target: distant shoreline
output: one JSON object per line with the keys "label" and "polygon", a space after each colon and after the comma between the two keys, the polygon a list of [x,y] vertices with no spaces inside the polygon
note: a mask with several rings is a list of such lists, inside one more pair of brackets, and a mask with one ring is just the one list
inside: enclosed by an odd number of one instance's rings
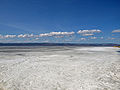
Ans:
{"label": "distant shoreline", "polygon": [[100,44],[96,43],[95,44],[83,43],[82,44],[78,43],[0,43],[0,46],[119,46],[120,44],[108,43],[104,43]]}

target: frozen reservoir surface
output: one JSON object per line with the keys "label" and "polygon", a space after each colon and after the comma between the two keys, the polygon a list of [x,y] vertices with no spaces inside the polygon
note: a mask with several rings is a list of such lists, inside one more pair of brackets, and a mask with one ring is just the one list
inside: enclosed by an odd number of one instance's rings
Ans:
{"label": "frozen reservoir surface", "polygon": [[87,47],[57,46],[43,46],[45,47],[39,46],[33,47],[29,46],[29,47],[24,46],[10,47],[6,47],[2,46],[1,48],[0,46],[0,90],[120,90],[120,50],[119,48],[111,47]]}

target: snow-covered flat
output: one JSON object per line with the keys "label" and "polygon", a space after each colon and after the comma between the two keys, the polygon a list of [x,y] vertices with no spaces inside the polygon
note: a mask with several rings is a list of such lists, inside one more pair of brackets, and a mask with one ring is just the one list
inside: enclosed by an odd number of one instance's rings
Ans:
{"label": "snow-covered flat", "polygon": [[120,50],[119,48],[111,47],[72,47],[60,46],[62,47],[54,46],[46,47],[48,46],[44,47],[0,47],[0,90],[120,90]]}

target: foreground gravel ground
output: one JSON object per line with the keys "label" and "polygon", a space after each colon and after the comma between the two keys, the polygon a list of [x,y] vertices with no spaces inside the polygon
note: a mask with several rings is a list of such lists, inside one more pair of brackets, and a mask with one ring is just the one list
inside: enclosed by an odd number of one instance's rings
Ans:
{"label": "foreground gravel ground", "polygon": [[29,47],[22,47],[20,48],[16,47],[12,47],[12,49],[8,47],[0,47],[0,90],[120,90],[120,50],[119,48],[109,47],[37,47],[33,48]]}

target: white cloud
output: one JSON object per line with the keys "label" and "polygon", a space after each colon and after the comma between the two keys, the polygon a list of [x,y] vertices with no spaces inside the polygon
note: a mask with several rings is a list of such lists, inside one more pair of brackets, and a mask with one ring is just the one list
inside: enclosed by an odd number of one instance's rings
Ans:
{"label": "white cloud", "polygon": [[98,29],[95,29],[91,30],[80,30],[76,33],[80,34],[91,33],[101,33],[102,31]]}
{"label": "white cloud", "polygon": [[39,40],[39,38],[35,38],[35,40]]}
{"label": "white cloud", "polygon": [[15,38],[17,36],[15,35],[5,35],[4,38]]}
{"label": "white cloud", "polygon": [[33,37],[35,36],[32,34],[21,34],[16,37],[21,38],[27,38],[30,37],[28,38]]}
{"label": "white cloud", "polygon": [[90,39],[97,39],[97,37],[90,37]]}
{"label": "white cloud", "polygon": [[86,40],[86,38],[80,38],[80,40]]}
{"label": "white cloud", "polygon": [[44,37],[50,36],[54,36],[58,38],[60,38],[60,37],[68,35],[68,36],[71,35],[72,35],[76,32],[52,32],[48,33],[45,33],[37,35],[31,34],[26,34],[12,35],[1,35],[0,33],[0,38],[16,38],[14,37],[21,38],[33,38],[31,37],[35,38]]}
{"label": "white cloud", "polygon": [[112,33],[120,33],[120,29],[116,29],[118,30],[113,30]]}
{"label": "white cloud", "polygon": [[95,35],[91,33],[89,34],[82,34],[82,36],[91,36]]}
{"label": "white cloud", "polygon": [[0,38],[4,38],[3,37],[0,33]]}
{"label": "white cloud", "polygon": [[49,36],[53,36],[66,35],[72,35],[76,32],[49,32],[51,33],[46,33],[38,35],[41,37]]}
{"label": "white cloud", "polygon": [[46,33],[38,35],[41,37],[52,36],[52,35],[48,33]]}

